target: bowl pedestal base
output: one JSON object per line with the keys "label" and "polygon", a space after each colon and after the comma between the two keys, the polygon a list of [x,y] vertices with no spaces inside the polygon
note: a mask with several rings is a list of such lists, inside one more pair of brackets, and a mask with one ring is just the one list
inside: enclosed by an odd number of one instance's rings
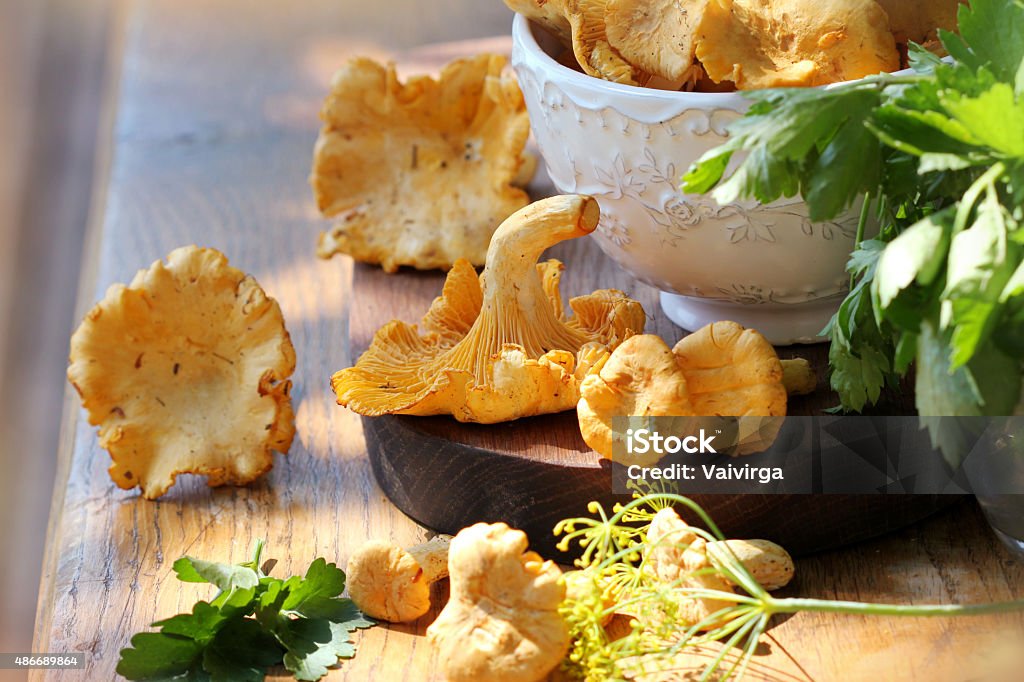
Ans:
{"label": "bowl pedestal base", "polygon": [[779,346],[827,342],[828,338],[820,335],[843,300],[842,295],[801,304],[786,304],[742,305],[728,302],[684,296],[661,291],[660,296],[661,308],[671,321],[686,330],[693,331],[715,321],[731,320],[745,327],[758,330],[773,345]]}

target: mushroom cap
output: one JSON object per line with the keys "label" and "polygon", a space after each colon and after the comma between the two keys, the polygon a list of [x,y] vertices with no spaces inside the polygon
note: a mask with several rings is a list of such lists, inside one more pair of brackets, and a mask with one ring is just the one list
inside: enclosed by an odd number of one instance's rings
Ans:
{"label": "mushroom cap", "polygon": [[709,0],[607,0],[605,20],[609,44],[629,63],[647,73],[672,81],[686,80],[695,64],[696,36],[695,30],[699,26],[702,13]]}
{"label": "mushroom cap", "polygon": [[216,250],[189,246],[171,251],[165,263],[157,260],[149,269],[140,270],[129,285],[114,284],[90,311],[71,338],[68,378],[79,394],[91,425],[99,426],[99,442],[112,456],[111,479],[126,490],[138,486],[145,498],[154,499],[165,493],[181,472],[207,475],[209,486],[250,483],[273,466],[272,450],[287,453],[295,433],[288,378],[295,370],[295,353],[276,300],[269,298],[252,277],[229,265],[225,256]]}
{"label": "mushroom cap", "polygon": [[900,59],[886,13],[875,0],[709,0],[700,20],[696,54],[710,78],[717,83],[730,80],[740,89],[822,85],[900,69]]}
{"label": "mushroom cap", "polygon": [[666,507],[657,512],[649,525],[646,538],[648,544],[646,564],[663,582],[674,582],[683,579],[686,571],[683,557],[686,550],[698,537],[672,507]]}
{"label": "mushroom cap", "polygon": [[603,457],[612,459],[614,435],[612,417],[686,416],[695,414],[689,399],[686,378],[673,353],[661,338],[653,335],[637,335],[626,340],[586,377],[580,388],[581,397],[577,409],[582,435],[587,444]]}
{"label": "mushroom cap", "polygon": [[458,260],[447,278],[441,296],[435,300],[418,327],[394,320],[381,328],[355,366],[335,373],[331,382],[339,403],[363,415],[401,414],[420,415],[452,414],[459,421],[492,423],[575,408],[579,398],[579,384],[595,353],[594,344],[612,349],[633,333],[642,331],[645,317],[641,306],[616,290],[604,290],[570,300],[573,316],[566,318],[558,288],[562,267],[557,261],[535,264],[542,251],[560,241],[590,234],[596,227],[600,211],[593,197],[557,196],[530,205],[506,220],[495,234],[490,245],[486,268],[478,278],[470,263]]}
{"label": "mushroom cap", "polygon": [[568,19],[569,13],[569,4],[574,0],[505,0],[505,4],[513,11],[523,15],[560,39],[567,48],[572,44],[572,30]]}
{"label": "mushroom cap", "polygon": [[370,617],[391,622],[410,622],[426,614],[430,607],[430,590],[428,581],[423,579],[423,569],[413,556],[401,548],[379,540],[371,540],[360,547],[349,559],[346,570],[347,584],[349,594],[356,606]]}
{"label": "mushroom cap", "polygon": [[[663,582],[685,587],[733,592],[732,584],[719,573],[709,570],[714,567],[707,555],[708,543],[700,537],[681,519],[672,507],[660,509],[652,521],[647,532],[646,566]],[[729,602],[706,598],[684,598],[680,602],[680,616],[689,624],[699,623],[712,614],[729,606]]]}
{"label": "mushroom cap", "polygon": [[562,659],[568,650],[569,632],[558,610],[566,592],[559,567],[527,550],[528,542],[525,534],[502,523],[488,524],[478,523],[461,531],[452,541],[449,558],[451,596],[449,602],[427,630],[427,639],[437,645],[447,679],[451,682],[527,682],[543,679]]}
{"label": "mushroom cap", "polygon": [[[764,451],[773,444],[781,428],[787,409],[788,397],[783,378],[782,364],[770,343],[756,330],[746,329],[734,322],[723,321],[710,324],[680,340],[673,350],[686,378],[689,396],[695,415],[723,418],[707,422],[706,429],[722,431],[716,439],[717,450],[736,456]],[[690,424],[687,428],[694,429],[700,425]]]}
{"label": "mushroom cap", "polygon": [[632,64],[611,45],[607,32],[606,15],[608,0],[569,0],[569,21],[572,31],[572,47],[578,62],[585,73],[614,82],[631,85],[638,85],[646,82],[651,77]]}
{"label": "mushroom cap", "polygon": [[787,394],[783,379],[782,365],[773,347],[760,333],[752,329],[747,329],[734,322],[722,321],[710,324],[680,340],[672,350],[686,378],[688,394],[695,414],[709,416],[743,417],[750,416],[773,417],[786,416]]}
{"label": "mushroom cap", "polygon": [[962,0],[877,0],[888,15],[890,28],[897,42],[904,43],[911,41],[922,43],[937,39],[937,30],[940,28],[952,31],[956,29],[958,22],[957,13]]}
{"label": "mushroom cap", "polygon": [[389,273],[406,264],[420,269],[449,268],[461,257],[476,265],[483,265],[489,240],[499,223],[529,201],[527,194],[515,185],[530,127],[523,98],[513,75],[504,71],[508,60],[502,56],[485,54],[448,63],[437,80],[426,76],[411,77],[406,83],[399,82],[394,65],[383,66],[363,57],[350,62],[337,73],[320,115],[324,123],[315,147],[311,183],[321,214],[338,219],[330,231],[321,235],[318,252],[324,258],[343,252],[362,262],[379,263]]}
{"label": "mushroom cap", "polygon": [[786,586],[792,579],[795,573],[795,564],[787,551],[776,543],[761,539],[744,540],[731,539],[708,544],[708,552],[710,559],[723,562],[731,558],[739,561],[767,591],[774,591]]}
{"label": "mushroom cap", "polygon": [[505,0],[507,6],[514,11],[537,23],[556,36],[567,46],[571,46],[578,65],[589,75],[620,83],[635,85],[646,82],[651,76],[634,66],[610,44],[606,29],[606,13],[609,0]]}

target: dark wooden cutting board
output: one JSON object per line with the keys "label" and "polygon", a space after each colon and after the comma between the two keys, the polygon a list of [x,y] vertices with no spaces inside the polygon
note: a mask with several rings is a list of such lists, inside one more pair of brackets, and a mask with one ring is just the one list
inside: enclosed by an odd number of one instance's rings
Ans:
{"label": "dark wooden cutting board", "polygon": [[[608,506],[629,498],[613,495],[610,466],[587,447],[580,434],[574,411],[494,425],[462,424],[449,417],[388,416],[362,419],[367,448],[376,479],[391,501],[414,520],[439,532],[452,533],[476,521],[504,521],[527,532],[533,546],[546,556],[553,556],[555,540],[551,529],[560,518],[585,515],[588,501],[597,500]],[[876,536],[915,522],[954,499],[928,496],[876,495],[703,495],[696,498],[729,536],[771,538],[798,554],[823,550]],[[388,276],[378,268],[357,264],[354,269],[350,335],[354,359],[367,348],[377,328],[393,318],[416,323],[441,290],[445,275],[404,270]],[[642,304],[648,316],[646,332],[661,335],[671,346],[686,333],[668,320],[658,306],[658,292],[624,272],[587,237],[556,246],[547,254],[567,264],[562,281],[563,299],[604,288],[619,288]],[[838,403],[827,383],[827,345],[780,347],[780,357],[806,357],[817,370],[819,385],[815,394],[790,400],[789,415],[814,415]],[[906,414],[911,409],[908,396],[892,396],[876,409],[882,414]]]}

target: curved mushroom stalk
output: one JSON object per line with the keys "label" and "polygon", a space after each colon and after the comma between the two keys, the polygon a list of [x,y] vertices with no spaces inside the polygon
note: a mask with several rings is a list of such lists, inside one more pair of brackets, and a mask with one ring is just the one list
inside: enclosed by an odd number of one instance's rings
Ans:
{"label": "curved mushroom stalk", "polygon": [[617,290],[602,290],[569,301],[574,314],[567,319],[557,287],[563,266],[556,260],[536,264],[543,251],[559,242],[591,234],[598,225],[599,207],[592,197],[571,195],[551,197],[520,210],[499,227],[490,243],[486,267],[479,278],[468,261],[458,261],[448,276],[443,291],[417,327],[396,320],[383,327],[355,366],[335,373],[331,383],[340,403],[363,415],[401,414],[418,415],[450,414],[460,421],[491,423],[574,408],[579,398],[579,384],[588,367],[631,335],[642,332],[646,320],[642,307]]}
{"label": "curved mushroom stalk", "polygon": [[539,272],[538,260],[546,249],[560,242],[590,234],[596,229],[600,215],[597,201],[591,197],[568,195],[553,197],[528,206],[517,214],[518,220],[504,222],[493,236],[487,254],[487,265],[479,279],[483,298],[480,315],[464,341],[463,346],[474,346],[479,360],[477,367],[486,365],[486,358],[500,352],[505,339],[515,339],[527,355],[537,358],[552,349],[562,349],[576,354],[582,345],[590,340],[585,331],[566,324],[558,318],[562,311],[553,309],[551,296],[545,290],[544,276],[553,276],[545,272]]}

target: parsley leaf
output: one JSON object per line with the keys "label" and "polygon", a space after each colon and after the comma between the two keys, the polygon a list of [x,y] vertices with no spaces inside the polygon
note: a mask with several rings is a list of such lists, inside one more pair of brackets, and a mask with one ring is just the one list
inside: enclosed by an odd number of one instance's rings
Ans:
{"label": "parsley leaf", "polygon": [[960,367],[973,357],[977,348],[991,335],[999,310],[999,299],[1020,257],[1016,252],[1021,249],[1009,242],[1007,223],[1009,215],[992,190],[980,207],[974,225],[954,236],[952,241],[948,262],[947,282],[943,297],[946,304],[944,327],[952,328],[952,369]]}
{"label": "parsley leaf", "polygon": [[351,658],[355,653],[352,632],[375,625],[348,600],[340,597],[345,585],[344,571],[322,558],[315,559],[303,577],[296,576],[283,580],[264,575],[258,568],[262,542],[258,542],[254,560],[234,566],[184,557],[174,563],[174,571],[182,582],[209,582],[222,590],[212,602],[197,602],[191,611],[152,624],[161,631],[136,634],[131,641],[132,647],[122,650],[117,672],[130,680],[191,680],[197,682],[256,682],[264,679],[270,667],[284,665],[300,680],[318,680],[342,658]]}
{"label": "parsley leaf", "polygon": [[198,663],[202,655],[203,645],[191,638],[185,636],[161,633],[139,633],[131,638],[132,648],[122,650],[116,672],[130,680],[164,680],[177,678],[188,674]]}
{"label": "parsley leaf", "polygon": [[256,571],[251,568],[240,565],[229,565],[196,559],[186,556],[174,561],[173,568],[179,580],[186,582],[207,582],[215,585],[223,591],[230,591],[236,588],[254,588],[258,582]]}
{"label": "parsley leaf", "polygon": [[333,622],[321,619],[314,620],[306,619],[289,620],[279,631],[279,639],[287,648],[284,658],[284,666],[292,672],[297,680],[317,680],[327,673],[328,667],[334,665],[339,658],[351,658],[355,652],[351,637],[355,629],[373,625],[360,614],[354,614],[354,619],[346,622]]}
{"label": "parsley leaf", "polygon": [[216,637],[204,651],[203,660],[203,669],[209,673],[213,682],[261,682],[265,677],[267,668],[280,664],[283,654],[274,637],[265,632],[256,620],[249,619],[234,619],[216,635]]}
{"label": "parsley leaf", "polygon": [[[939,34],[943,43],[956,60],[974,69],[987,66],[1001,81],[1013,84],[1021,79],[1021,67],[1024,62],[1024,32],[1020,31],[1024,23],[1024,4],[1019,0],[974,0],[969,4],[960,4],[958,16],[960,36],[944,31]],[[1021,87],[1017,87],[1017,93],[1023,92]]]}
{"label": "parsley leaf", "polygon": [[928,303],[908,294],[922,288],[927,292],[944,269],[950,243],[954,213],[948,209],[937,213],[929,215],[913,224],[886,245],[878,260],[878,266],[871,283],[873,300],[879,318],[892,320],[905,328],[914,329],[927,311],[923,306]]}
{"label": "parsley leaf", "polygon": [[304,578],[294,577],[289,579],[284,586],[288,594],[282,606],[283,610],[296,612],[301,614],[305,605],[322,601],[338,596],[343,592],[345,585],[345,573],[333,563],[328,564],[323,558],[319,558],[311,564]]}
{"label": "parsley leaf", "polygon": [[1010,157],[1024,157],[1024,99],[1018,100],[1011,86],[1006,83],[996,83],[983,93],[974,97],[966,97],[955,91],[944,93],[941,99],[944,108],[962,128],[983,146],[989,147],[996,153]]}
{"label": "parsley leaf", "polygon": [[[855,206],[860,195],[873,199],[878,209],[878,237],[856,246],[850,258],[851,289],[829,326],[831,381],[844,409],[858,411],[881,398],[881,391],[916,365],[917,405],[920,415],[1007,415],[1018,409],[1024,367],[1024,145],[1024,0],[975,0],[959,7],[960,35],[942,32],[940,37],[955,63],[943,62],[916,45],[910,49],[914,74],[878,75],[829,88],[772,90],[750,94],[753,103],[747,114],[730,127],[730,140],[700,158],[682,178],[682,191],[710,193],[721,203],[753,198],[765,203],[798,190],[806,202],[812,220],[828,220]],[[747,156],[735,167],[728,163],[739,151]]]}

